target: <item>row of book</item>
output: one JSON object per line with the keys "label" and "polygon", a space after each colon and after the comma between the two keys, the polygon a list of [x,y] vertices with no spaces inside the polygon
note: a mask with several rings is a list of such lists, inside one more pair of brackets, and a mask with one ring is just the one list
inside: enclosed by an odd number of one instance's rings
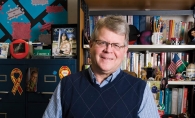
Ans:
{"label": "row of book", "polygon": [[195,101],[194,103],[195,97],[195,86],[169,86],[169,88],[166,84],[164,87],[162,87],[163,85],[162,81],[147,81],[147,83],[151,89],[152,93],[153,93],[155,102],[159,110],[163,111],[163,114],[171,114],[178,115],[183,113],[187,113],[191,115],[191,118],[195,118],[192,116],[195,116]]}
{"label": "row of book", "polygon": [[[182,61],[189,62],[189,53],[187,52],[150,52],[147,50],[144,52],[128,52],[126,56],[125,54],[125,59],[123,61],[121,65],[121,69],[123,70],[127,70],[133,72],[134,72],[139,76],[137,77],[141,78],[141,70],[144,69],[150,68],[155,69],[159,69],[162,73],[162,77],[166,77],[171,73],[168,69],[169,64],[170,65],[172,58],[173,60],[174,54],[177,54],[178,56]],[[181,71],[180,73],[182,73]],[[174,72],[173,74],[175,74]]]}
{"label": "row of book", "polygon": [[[194,27],[194,25],[193,21],[178,21],[174,19],[163,19],[163,17],[161,16],[155,16],[137,15],[125,15],[123,16],[122,16],[127,22],[130,25],[134,25],[140,32],[140,33],[144,31],[151,30],[154,32],[160,32],[162,33],[163,41],[166,42],[166,40],[170,40],[173,38],[177,38],[184,44],[188,43],[189,41],[188,31],[192,28]],[[103,16],[89,16],[89,19],[88,36],[91,36],[91,34],[93,31],[94,27],[96,23],[100,18],[105,17]]]}
{"label": "row of book", "polygon": [[168,88],[165,89],[164,94],[165,92],[164,97],[165,113],[166,114],[175,114],[179,115],[179,114],[188,112],[189,114],[193,114],[194,116],[195,111],[194,106],[195,108],[194,103],[194,86],[186,87],[188,86],[184,86],[179,88],[178,87]]}

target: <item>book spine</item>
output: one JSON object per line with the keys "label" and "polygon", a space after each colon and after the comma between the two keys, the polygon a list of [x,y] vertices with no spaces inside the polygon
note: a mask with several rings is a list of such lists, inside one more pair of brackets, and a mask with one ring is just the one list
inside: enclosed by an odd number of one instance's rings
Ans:
{"label": "book spine", "polygon": [[178,92],[178,88],[172,88],[172,107],[171,114],[175,114],[176,116],[177,112],[177,109],[178,105],[177,107],[178,101],[177,103]]}
{"label": "book spine", "polygon": [[159,103],[160,105],[164,104],[164,90],[160,90]]}
{"label": "book spine", "polygon": [[169,106],[168,110],[168,114],[171,114],[172,106],[172,89],[169,89],[169,101],[168,108]]}
{"label": "book spine", "polygon": [[139,30],[140,27],[139,20],[139,15],[133,15],[133,24],[140,32],[140,28]]}
{"label": "book spine", "polygon": [[139,18],[139,25],[140,23],[139,28],[140,32],[142,32],[146,30],[146,16],[144,15],[140,15]]}
{"label": "book spine", "polygon": [[183,88],[179,88],[178,93],[178,114],[183,113],[181,112],[182,102],[182,98],[183,92]]}
{"label": "book spine", "polygon": [[169,106],[170,102],[169,98],[170,88],[166,88],[165,91],[165,114],[169,114],[169,111],[170,107]]}
{"label": "book spine", "polygon": [[187,109],[187,100],[188,88],[184,87],[183,90],[183,102],[182,113],[186,113]]}

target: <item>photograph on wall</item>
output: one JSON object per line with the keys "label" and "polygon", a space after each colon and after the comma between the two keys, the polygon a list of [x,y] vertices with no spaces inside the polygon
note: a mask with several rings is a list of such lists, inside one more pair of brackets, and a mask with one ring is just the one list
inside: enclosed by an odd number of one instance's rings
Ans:
{"label": "photograph on wall", "polygon": [[77,38],[76,34],[77,28],[76,24],[62,24],[64,25],[60,24],[55,24],[57,25],[52,25],[51,28],[52,28],[51,32],[52,46],[52,56],[55,58],[76,58],[76,53],[77,43],[76,38]]}
{"label": "photograph on wall", "polygon": [[153,95],[154,99],[154,100],[157,106],[159,104],[160,92],[160,85],[161,81],[147,81],[147,83],[149,86]]}
{"label": "photograph on wall", "polygon": [[0,43],[0,59],[6,59],[8,54],[9,44],[10,43]]}
{"label": "photograph on wall", "polygon": [[28,68],[27,76],[26,85],[26,91],[31,92],[37,92],[37,88],[38,76],[38,68],[34,67],[29,67],[31,68]]}

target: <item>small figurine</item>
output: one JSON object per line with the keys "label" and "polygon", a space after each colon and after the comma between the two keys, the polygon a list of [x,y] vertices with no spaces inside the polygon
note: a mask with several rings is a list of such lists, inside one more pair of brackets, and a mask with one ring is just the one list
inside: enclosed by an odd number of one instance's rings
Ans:
{"label": "small figurine", "polygon": [[137,74],[134,72],[133,72],[126,70],[122,70],[125,72],[135,77],[137,77]]}
{"label": "small figurine", "polygon": [[188,36],[190,39],[189,45],[190,44],[192,45],[195,44],[195,27],[191,29],[188,31]]}
{"label": "small figurine", "polygon": [[155,81],[160,81],[162,78],[162,73],[159,69],[156,73],[155,77]]}
{"label": "small figurine", "polygon": [[148,68],[152,68],[152,66],[151,62],[148,62]]}
{"label": "small figurine", "polygon": [[143,80],[147,80],[147,76],[146,78],[147,73],[143,68],[141,71],[141,79]]}
{"label": "small figurine", "polygon": [[183,80],[182,75],[182,73],[177,73],[176,76],[176,80],[178,81]]}

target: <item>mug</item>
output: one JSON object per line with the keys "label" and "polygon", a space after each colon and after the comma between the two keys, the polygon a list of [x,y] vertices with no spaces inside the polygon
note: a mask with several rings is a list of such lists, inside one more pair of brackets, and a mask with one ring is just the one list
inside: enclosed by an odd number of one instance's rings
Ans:
{"label": "mug", "polygon": [[160,32],[154,32],[152,35],[151,40],[153,45],[158,45],[162,44],[163,40],[163,34]]}
{"label": "mug", "polygon": [[186,69],[186,71],[184,71],[181,73],[186,72],[186,77],[192,78],[195,77],[195,69]]}

